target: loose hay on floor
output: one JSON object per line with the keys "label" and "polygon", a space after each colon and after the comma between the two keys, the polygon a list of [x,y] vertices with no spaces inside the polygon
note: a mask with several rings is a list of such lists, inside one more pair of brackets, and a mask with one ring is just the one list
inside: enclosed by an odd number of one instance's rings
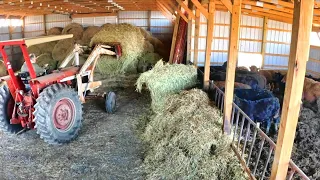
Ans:
{"label": "loose hay on floor", "polygon": [[147,179],[186,179],[235,180],[247,179],[245,174],[240,164],[235,155],[230,148],[231,139],[227,136],[223,135],[221,131],[222,123],[222,118],[218,109],[209,106],[209,99],[207,95],[200,90],[194,89],[189,91],[185,91],[178,94],[171,95],[166,98],[166,108],[154,117],[147,126],[145,132],[142,136],[144,140],[149,146],[144,162],[147,174]]}
{"label": "loose hay on floor", "polygon": [[[136,27],[129,24],[119,24],[117,25],[109,25],[105,27],[94,36],[91,41],[90,46],[92,46],[100,43],[105,44],[117,42],[121,44],[122,50],[122,56],[120,59],[122,65],[118,72],[125,73],[136,73],[136,67],[138,62],[138,58],[142,55],[144,51],[143,47],[144,43],[144,38],[139,29]],[[106,69],[107,73],[110,69]]]}
{"label": "loose hay on floor", "polygon": [[150,91],[152,99],[152,108],[154,112],[160,112],[164,108],[165,100],[166,96],[172,94],[180,92],[182,90],[194,87],[197,83],[197,71],[195,67],[190,65],[176,64],[166,64],[162,61],[159,61],[152,70],[146,72],[141,75],[136,83],[138,92],[140,92],[145,84],[147,88]]}

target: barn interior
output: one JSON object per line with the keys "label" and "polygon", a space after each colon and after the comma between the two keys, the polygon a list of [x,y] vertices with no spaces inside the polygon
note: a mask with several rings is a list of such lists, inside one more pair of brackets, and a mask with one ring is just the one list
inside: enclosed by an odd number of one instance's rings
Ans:
{"label": "barn interior", "polygon": [[[1,0],[0,5],[0,153],[0,173],[3,179],[218,179],[234,180],[243,179],[320,179],[320,1],[316,0],[124,0]],[[71,116],[68,126],[61,125],[56,110],[62,102],[59,94],[53,94],[60,90],[64,95],[73,90],[80,99],[65,105]],[[44,69],[45,73],[40,76],[36,71],[28,70],[27,78],[21,75],[34,64]],[[29,105],[18,98],[23,97],[32,97]],[[68,134],[69,139],[59,139],[62,132]],[[16,78],[23,83],[23,91],[16,83]],[[84,81],[82,71],[86,70],[88,79]],[[69,75],[73,69],[81,69],[74,75]]]}

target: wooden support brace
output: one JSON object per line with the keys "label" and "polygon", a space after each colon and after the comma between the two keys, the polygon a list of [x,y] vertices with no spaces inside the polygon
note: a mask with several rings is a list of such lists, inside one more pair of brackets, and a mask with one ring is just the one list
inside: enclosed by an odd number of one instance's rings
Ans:
{"label": "wooden support brace", "polygon": [[[187,57],[186,61],[188,65],[189,62],[191,62],[191,53],[192,39],[193,27],[193,23],[192,23],[194,18],[191,18],[190,14],[188,14],[188,19],[189,17],[188,23],[187,40]],[[192,0],[188,0],[188,9],[189,7],[192,11],[194,7],[191,1]],[[193,16],[193,13],[192,14]]]}
{"label": "wooden support brace", "polygon": [[196,13],[195,17],[196,15],[195,22],[195,29],[194,46],[194,62],[193,62],[196,67],[198,64],[199,48],[199,43],[200,27],[200,10],[198,9],[196,9]]}
{"label": "wooden support brace", "polygon": [[180,17],[182,18],[187,22],[188,22],[188,18],[183,14],[181,10],[177,9],[177,11]]}
{"label": "wooden support brace", "polygon": [[232,4],[231,0],[220,0],[227,8],[230,13],[232,13]]}
{"label": "wooden support brace", "polygon": [[206,8],[204,8],[198,0],[191,0],[194,5],[195,5],[197,9],[199,9],[202,14],[208,19],[209,15],[208,10],[207,12]]}
{"label": "wooden support brace", "polygon": [[180,15],[177,15],[177,19],[176,17],[174,28],[172,41],[170,54],[169,63],[173,63],[173,59],[176,42],[176,39],[179,27]]}
{"label": "wooden support brace", "polygon": [[212,46],[213,37],[214,25],[214,18],[215,8],[215,4],[214,0],[210,0],[209,3],[209,4],[208,23],[206,43],[205,63],[204,78],[204,90],[208,90],[209,88],[209,81],[211,60]]}
{"label": "wooden support brace", "polygon": [[285,93],[281,117],[281,121],[273,164],[272,169],[271,180],[275,180],[286,179],[290,159],[295,136],[296,128],[298,121],[300,107],[305,77],[307,61],[309,57],[310,45],[310,34],[312,29],[312,25],[314,4],[314,0],[310,0],[306,1],[302,0],[295,0],[292,32],[290,53],[288,70]]}
{"label": "wooden support brace", "polygon": [[229,45],[229,53],[227,65],[227,70],[225,90],[224,109],[224,114],[223,131],[228,134],[231,134],[231,121],[232,109],[234,90],[235,73],[238,55],[239,47],[239,34],[240,30],[241,8],[241,1],[243,0],[234,0],[233,7],[231,22],[230,38]]}
{"label": "wooden support brace", "polygon": [[268,23],[268,17],[264,17],[263,33],[263,37],[261,50],[262,60],[262,64],[261,68],[263,69],[265,65],[265,57],[266,49],[267,39]]}
{"label": "wooden support brace", "polygon": [[180,0],[176,0],[179,4],[188,14],[188,18],[191,19],[189,18],[194,19],[195,19],[195,16],[192,11],[192,8],[190,8],[190,4],[192,4],[191,0],[189,3],[188,1],[188,6],[187,6]]}

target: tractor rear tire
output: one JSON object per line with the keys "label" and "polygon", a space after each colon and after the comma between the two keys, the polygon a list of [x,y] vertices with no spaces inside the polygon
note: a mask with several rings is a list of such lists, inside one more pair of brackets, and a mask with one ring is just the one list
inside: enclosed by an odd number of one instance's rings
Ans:
{"label": "tractor rear tire", "polygon": [[10,121],[12,114],[14,106],[14,101],[8,88],[7,85],[2,85],[0,88],[0,130],[1,130],[6,133],[10,134],[14,134],[19,132],[24,128],[19,124],[10,124]]}
{"label": "tractor rear tire", "polygon": [[71,141],[76,138],[78,134],[82,124],[82,105],[78,95],[76,91],[70,87],[64,84],[54,84],[44,89],[40,94],[37,100],[34,113],[35,120],[37,132],[44,141],[50,144],[60,144],[67,143]]}

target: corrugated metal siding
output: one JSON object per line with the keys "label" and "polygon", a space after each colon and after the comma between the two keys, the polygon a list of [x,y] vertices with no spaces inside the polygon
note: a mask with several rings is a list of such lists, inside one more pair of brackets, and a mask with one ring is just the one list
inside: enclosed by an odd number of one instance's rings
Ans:
{"label": "corrugated metal siding", "polygon": [[161,12],[157,11],[151,11],[150,22],[150,30],[153,35],[154,36],[162,40],[172,39],[173,30],[173,27],[172,22],[165,17]]}
{"label": "corrugated metal siding", "polygon": [[291,36],[292,25],[290,24],[272,20],[268,20],[267,42],[266,43],[265,61],[264,61],[266,69],[270,68],[275,69],[280,69],[287,68],[288,64],[290,50]]}
{"label": "corrugated metal siding", "polygon": [[319,76],[320,76],[320,47],[317,47],[311,46],[310,50],[309,59],[307,63],[307,73],[312,75]]}
{"label": "corrugated metal siding", "polygon": [[39,36],[45,34],[44,20],[44,16],[42,15],[38,16],[28,16],[24,18],[24,25],[25,23],[24,31],[24,35],[26,38],[30,37],[34,37]]}
{"label": "corrugated metal siding", "polygon": [[92,26],[101,26],[107,23],[114,24],[118,23],[117,22],[117,17],[115,16],[104,16],[100,17],[91,17],[79,18],[75,18],[71,21],[77,23],[78,23],[85,27]]}
{"label": "corrugated metal siding", "polygon": [[63,28],[70,23],[71,23],[71,20],[68,15],[54,14],[50,14],[45,16],[46,22],[46,29],[49,30],[50,28],[57,27],[61,27]]}

